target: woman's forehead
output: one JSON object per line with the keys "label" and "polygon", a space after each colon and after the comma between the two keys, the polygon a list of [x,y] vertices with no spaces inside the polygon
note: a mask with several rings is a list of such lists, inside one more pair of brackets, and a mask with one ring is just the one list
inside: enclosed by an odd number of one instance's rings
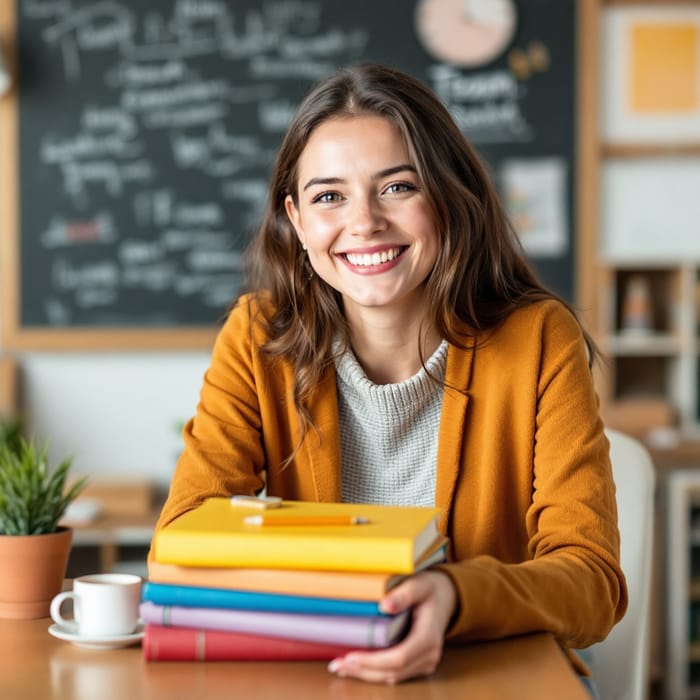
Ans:
{"label": "woman's forehead", "polygon": [[360,114],[349,116],[344,115],[330,118],[319,124],[309,136],[299,158],[299,167],[313,160],[340,157],[352,160],[384,157],[388,156],[397,157],[401,155],[403,160],[411,161],[410,155],[411,150],[401,130],[387,117],[371,114]]}

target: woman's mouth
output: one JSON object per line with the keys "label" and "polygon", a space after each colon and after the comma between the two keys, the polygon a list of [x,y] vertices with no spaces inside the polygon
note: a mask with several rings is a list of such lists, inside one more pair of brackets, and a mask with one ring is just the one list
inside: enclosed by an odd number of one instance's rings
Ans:
{"label": "woman's mouth", "polygon": [[355,267],[375,267],[392,261],[399,257],[409,246],[397,246],[380,251],[376,251],[372,253],[345,253],[341,254],[342,258]]}

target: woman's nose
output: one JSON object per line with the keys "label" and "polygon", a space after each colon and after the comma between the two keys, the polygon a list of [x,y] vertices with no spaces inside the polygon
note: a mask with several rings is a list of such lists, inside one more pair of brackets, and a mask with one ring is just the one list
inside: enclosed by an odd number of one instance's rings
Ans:
{"label": "woman's nose", "polygon": [[386,228],[386,219],[379,203],[370,197],[365,200],[354,202],[351,208],[348,226],[350,233],[355,236],[364,237],[372,236]]}

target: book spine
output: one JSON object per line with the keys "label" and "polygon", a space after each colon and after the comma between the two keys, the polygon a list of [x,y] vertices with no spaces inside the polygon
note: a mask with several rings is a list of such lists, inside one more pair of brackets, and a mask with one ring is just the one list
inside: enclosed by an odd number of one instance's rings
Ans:
{"label": "book spine", "polygon": [[343,599],[366,600],[379,601],[389,589],[401,581],[405,576],[356,572],[335,572],[312,570],[217,568],[190,567],[151,561],[149,565],[149,580],[158,583],[252,591],[265,593]]}
{"label": "book spine", "polygon": [[391,617],[358,617],[258,612],[259,611],[228,610],[208,608],[190,608],[156,605],[150,602],[143,602],[140,608],[141,617],[145,623],[169,626],[228,631],[351,646],[355,648],[379,648],[388,646],[395,641],[396,636],[404,627]]}
{"label": "book spine", "polygon": [[161,605],[234,609],[243,610],[254,610],[270,612],[292,612],[337,615],[357,615],[364,616],[381,615],[378,602],[282,595],[252,592],[155,583],[151,581],[144,583],[142,590],[142,600],[152,602]]}
{"label": "book spine", "polygon": [[327,644],[214,630],[192,629],[173,627],[164,627],[152,624],[145,624],[142,648],[143,656],[147,661],[225,661],[300,660],[327,661],[347,653],[352,648],[341,645]]}

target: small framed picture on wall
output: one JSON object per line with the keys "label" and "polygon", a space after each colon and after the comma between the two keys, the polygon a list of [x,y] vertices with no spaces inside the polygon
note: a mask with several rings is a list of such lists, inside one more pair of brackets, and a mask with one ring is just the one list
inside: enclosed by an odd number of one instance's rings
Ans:
{"label": "small framed picture on wall", "polygon": [[625,142],[666,141],[676,143],[700,141],[700,6],[688,4],[671,6],[612,6],[605,9],[602,15],[601,77],[602,99],[601,130],[605,141]]}

